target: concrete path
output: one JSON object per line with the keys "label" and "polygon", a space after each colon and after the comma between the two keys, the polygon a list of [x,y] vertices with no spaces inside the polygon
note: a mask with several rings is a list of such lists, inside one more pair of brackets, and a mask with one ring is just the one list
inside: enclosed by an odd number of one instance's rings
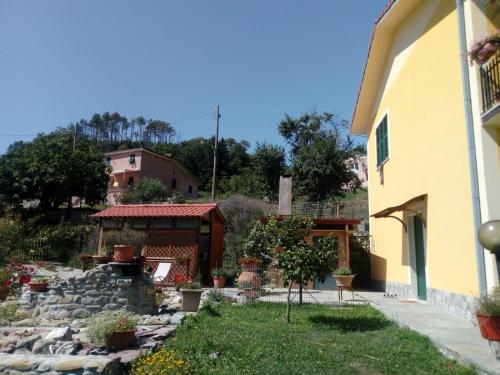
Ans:
{"label": "concrete path", "polygon": [[388,317],[396,321],[400,324],[429,337],[441,351],[463,363],[472,365],[479,373],[500,375],[500,363],[490,355],[488,341],[480,336],[479,329],[470,322],[439,307],[417,301],[394,298],[385,298],[381,292],[356,292],[357,296],[368,301]]}

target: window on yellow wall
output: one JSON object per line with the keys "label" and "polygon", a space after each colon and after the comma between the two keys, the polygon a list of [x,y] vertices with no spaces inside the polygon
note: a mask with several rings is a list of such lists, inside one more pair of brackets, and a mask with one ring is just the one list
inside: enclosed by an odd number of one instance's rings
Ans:
{"label": "window on yellow wall", "polygon": [[388,158],[389,154],[388,139],[388,127],[387,116],[384,116],[383,120],[381,121],[376,130],[376,141],[377,163],[377,167],[381,166]]}

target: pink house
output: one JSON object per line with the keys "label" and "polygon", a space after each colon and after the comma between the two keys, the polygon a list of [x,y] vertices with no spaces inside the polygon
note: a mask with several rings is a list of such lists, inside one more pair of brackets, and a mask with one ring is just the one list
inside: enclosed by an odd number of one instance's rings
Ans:
{"label": "pink house", "polygon": [[350,167],[351,171],[355,173],[361,182],[361,188],[368,188],[368,175],[367,156],[361,156],[361,155],[354,158],[350,158],[346,161]]}
{"label": "pink house", "polygon": [[118,202],[118,198],[122,192],[131,189],[136,182],[142,178],[147,177],[156,178],[160,180],[166,185],[169,192],[176,192],[181,193],[188,198],[198,198],[198,180],[178,162],[167,156],[148,150],[141,148],[137,148],[104,153],[105,157],[106,163],[112,167],[112,171],[109,177],[108,189],[106,197],[106,204],[115,206]]}

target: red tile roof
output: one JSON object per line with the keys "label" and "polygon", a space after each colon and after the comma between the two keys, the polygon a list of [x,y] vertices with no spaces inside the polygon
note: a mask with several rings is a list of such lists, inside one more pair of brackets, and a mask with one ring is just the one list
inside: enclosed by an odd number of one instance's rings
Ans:
{"label": "red tile roof", "polygon": [[222,216],[216,203],[212,203],[210,204],[145,204],[123,205],[117,205],[102,211],[91,216],[101,218],[139,217],[201,217],[206,215],[213,210],[216,210],[218,215]]}

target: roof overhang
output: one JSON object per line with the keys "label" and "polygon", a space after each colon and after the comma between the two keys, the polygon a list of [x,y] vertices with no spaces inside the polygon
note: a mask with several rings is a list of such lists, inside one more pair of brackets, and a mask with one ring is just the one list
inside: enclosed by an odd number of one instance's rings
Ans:
{"label": "roof overhang", "polygon": [[380,84],[383,77],[387,58],[393,39],[396,30],[401,23],[411,12],[418,4],[420,0],[391,0],[384,12],[376,22],[370,44],[363,74],[353,115],[351,129],[351,134],[367,135],[370,130],[370,126],[372,122],[372,108],[377,96]]}
{"label": "roof overhang", "polygon": [[427,193],[413,198],[402,204],[396,206],[390,207],[371,215],[371,217],[378,218],[392,218],[397,220],[401,222],[407,232],[407,227],[405,223],[399,218],[393,215],[394,213],[399,212],[403,212],[405,211],[413,213],[418,216],[419,216],[425,227],[426,223],[425,220],[422,216],[421,212],[417,211],[414,206],[420,203],[425,201],[427,197]]}

